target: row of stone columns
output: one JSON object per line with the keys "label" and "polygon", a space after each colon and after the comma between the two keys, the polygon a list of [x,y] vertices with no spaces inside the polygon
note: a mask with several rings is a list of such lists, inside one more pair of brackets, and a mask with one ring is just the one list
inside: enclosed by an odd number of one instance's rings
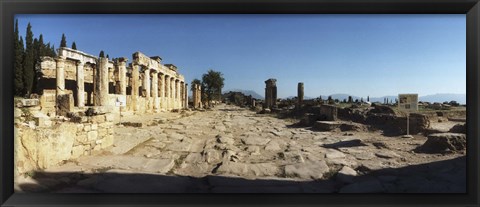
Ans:
{"label": "row of stone columns", "polygon": [[[85,105],[85,100],[84,79],[84,68],[85,62],[81,61],[77,61],[76,66],[77,99],[77,106],[80,107],[84,107]],[[65,94],[65,64],[66,58],[61,56],[55,59],[56,61],[56,92],[57,96],[59,96]],[[108,82],[107,85],[108,87]]]}
{"label": "row of stone columns", "polygon": [[[184,108],[188,107],[188,95],[187,84],[180,80],[153,70],[148,69],[144,71],[143,89],[145,92],[145,96],[148,100],[153,96],[153,109],[157,110],[161,108],[165,109]],[[99,57],[94,67],[94,97],[94,105],[99,106],[103,106],[108,104],[109,83],[108,70],[108,58]],[[76,67],[77,99],[77,107],[85,107],[85,89],[84,85],[85,75],[85,62],[81,61],[77,61]],[[66,58],[61,56],[56,59],[56,90],[57,96],[65,94],[65,64]],[[140,85],[140,73],[138,65],[132,64],[132,102],[133,110],[138,110],[138,98],[140,95],[138,89]],[[119,82],[119,90],[121,95],[126,95],[127,81],[126,75],[127,71],[126,66],[128,59],[124,58],[119,58],[115,64],[118,68]]]}
{"label": "row of stone columns", "polygon": [[[188,97],[183,95],[185,86],[186,84],[180,80],[162,73],[160,73],[154,70],[147,69],[142,72],[144,73],[143,86],[142,88],[145,93],[146,100],[150,102],[150,98],[153,98],[153,109],[156,110],[161,109],[165,109],[169,110],[174,109],[186,108],[185,102],[184,98],[188,100]],[[138,70],[137,66],[133,65],[133,70]],[[133,77],[134,79],[138,80],[137,77]],[[132,88],[138,88],[138,84],[137,87]]]}

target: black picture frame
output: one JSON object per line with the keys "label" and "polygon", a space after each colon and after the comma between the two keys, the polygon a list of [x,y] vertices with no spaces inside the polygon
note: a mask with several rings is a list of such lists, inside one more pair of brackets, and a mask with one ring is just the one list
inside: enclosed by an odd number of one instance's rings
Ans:
{"label": "black picture frame", "polygon": [[[202,206],[225,205],[258,206],[263,205],[286,206],[305,206],[309,205],[332,206],[369,206],[373,205],[390,206],[435,206],[439,205],[454,206],[479,206],[479,155],[480,148],[478,140],[480,87],[479,83],[480,55],[480,4],[478,0],[315,0],[249,0],[245,1],[223,0],[156,0],[152,1],[116,0],[72,0],[68,1],[48,0],[2,0],[0,4],[1,36],[0,76],[1,80],[0,99],[0,130],[1,134],[0,149],[0,202],[2,206],[141,206]],[[260,13],[275,14],[293,13],[298,14],[461,14],[466,14],[467,66],[467,167],[467,194],[14,194],[13,189],[13,96],[11,88],[13,87],[13,30],[15,14],[51,14],[51,13],[74,14],[92,14],[101,13],[110,14],[157,13],[180,14],[223,14],[227,13],[238,14],[256,14]]]}

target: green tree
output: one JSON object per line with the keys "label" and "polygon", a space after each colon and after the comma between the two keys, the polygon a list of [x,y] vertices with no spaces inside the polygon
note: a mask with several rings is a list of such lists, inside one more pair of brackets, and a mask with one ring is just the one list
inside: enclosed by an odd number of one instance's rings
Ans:
{"label": "green tree", "polygon": [[215,71],[211,69],[206,72],[208,73],[202,75],[202,81],[204,92],[205,93],[207,97],[206,98],[207,101],[213,100],[217,100],[221,101],[221,89],[222,89],[224,85],[224,81],[223,74],[220,72]]}
{"label": "green tree", "polygon": [[106,57],[104,55],[104,51],[102,51],[104,50],[100,51],[99,57]]}
{"label": "green tree", "polygon": [[367,102],[370,102],[369,96],[367,96]]}
{"label": "green tree", "polygon": [[23,77],[23,67],[24,49],[23,38],[19,36],[18,23],[18,19],[17,19],[15,24],[14,35],[14,54],[15,58],[14,67],[14,93],[17,97],[22,95],[24,90]]}
{"label": "green tree", "polygon": [[77,47],[75,42],[73,42],[71,48],[75,50],[77,50]]}
{"label": "green tree", "polygon": [[348,103],[353,103],[353,99],[352,96],[348,96]]}
{"label": "green tree", "polygon": [[33,37],[33,33],[31,29],[31,24],[29,23],[27,27],[26,34],[25,42],[26,46],[25,53],[25,57],[23,63],[24,90],[24,94],[28,96],[31,93],[33,85],[34,75],[34,59],[35,61],[34,52]]}
{"label": "green tree", "polygon": [[48,56],[55,57],[56,56],[55,47],[55,45],[52,45],[50,49],[50,53],[49,51],[50,55]]}
{"label": "green tree", "polygon": [[67,47],[67,43],[65,34],[62,34],[62,39],[61,40],[60,47]]}

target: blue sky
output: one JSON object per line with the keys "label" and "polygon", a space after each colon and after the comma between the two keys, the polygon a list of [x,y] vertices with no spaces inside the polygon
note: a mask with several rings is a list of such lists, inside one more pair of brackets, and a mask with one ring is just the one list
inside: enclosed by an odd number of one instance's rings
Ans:
{"label": "blue sky", "polygon": [[18,15],[20,33],[24,38],[26,26],[30,21],[35,37],[42,33],[45,41],[59,46],[62,33],[66,34],[68,47],[75,40],[78,49],[97,56],[102,49],[111,57],[131,57],[134,52],[140,51],[149,56],[161,56],[164,63],[174,63],[189,83],[195,78],[201,79],[201,75],[209,69],[223,72],[225,80],[225,89],[238,89],[253,90],[264,96],[265,79],[277,78],[278,97],[296,96],[297,82],[304,82],[305,96],[313,97],[338,93],[345,93],[357,96],[377,97],[402,93],[417,93],[421,96],[438,93],[466,93],[466,19],[464,15],[274,15],[162,15]]}

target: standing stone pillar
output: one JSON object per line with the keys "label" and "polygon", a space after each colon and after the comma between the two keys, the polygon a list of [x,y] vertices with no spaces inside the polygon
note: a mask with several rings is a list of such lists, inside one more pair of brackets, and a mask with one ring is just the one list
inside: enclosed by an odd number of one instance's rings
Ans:
{"label": "standing stone pillar", "polygon": [[176,94],[175,87],[175,79],[173,76],[170,81],[171,82],[170,86],[171,88],[171,92],[170,97],[171,97],[170,101],[170,105],[171,109],[174,109],[175,107],[175,92]]}
{"label": "standing stone pillar", "polygon": [[117,64],[119,76],[119,80],[120,94],[122,95],[126,95],[126,89],[127,85],[126,72],[127,74],[126,64],[128,60],[127,58],[122,57],[117,59]]}
{"label": "standing stone pillar", "polygon": [[158,110],[159,108],[158,90],[158,74],[157,72],[153,72],[152,81],[152,93],[154,105],[154,110]]}
{"label": "standing stone pillar", "polygon": [[99,57],[96,64],[97,66],[95,73],[95,80],[94,101],[94,105],[99,106],[106,106],[108,102],[108,91],[109,87],[108,76],[108,58]]}
{"label": "standing stone pillar", "polygon": [[165,106],[167,110],[170,110],[171,107],[170,102],[171,97],[170,93],[171,91],[170,80],[171,80],[169,76],[166,76],[165,80],[166,80],[165,86],[166,94]]}
{"label": "standing stone pillar", "polygon": [[80,61],[78,61],[77,64],[76,76],[77,88],[77,106],[80,107],[84,107],[85,105],[85,100],[84,81],[84,62]]}
{"label": "standing stone pillar", "polygon": [[56,96],[62,95],[65,94],[65,77],[64,70],[66,58],[61,56],[57,58],[56,59]]}
{"label": "standing stone pillar", "polygon": [[297,107],[300,108],[302,106],[304,97],[304,84],[303,82],[299,82],[298,84],[297,93]]}
{"label": "standing stone pillar", "polygon": [[160,79],[159,77],[160,87],[159,85],[160,91],[160,105],[161,109],[165,109],[166,108],[165,101],[165,75],[161,73],[159,73]]}
{"label": "standing stone pillar", "polygon": [[148,101],[151,93],[150,88],[150,69],[146,68],[148,69],[144,70],[144,76],[143,89],[145,92],[145,96],[148,103]]}
{"label": "standing stone pillar", "polygon": [[193,95],[193,106],[196,110],[196,108],[200,108],[201,106],[201,86],[198,84],[194,84],[193,90],[194,88]]}
{"label": "standing stone pillar", "polygon": [[265,81],[266,85],[265,92],[265,102],[264,107],[267,108],[271,109],[275,107],[276,107],[277,92],[276,83],[276,79],[269,79]]}
{"label": "standing stone pillar", "polygon": [[180,109],[181,107],[181,93],[180,84],[180,80],[176,80],[175,84],[176,83],[175,87],[176,85],[175,89],[176,87],[176,96],[175,101],[176,105],[175,103],[176,108]]}
{"label": "standing stone pillar", "polygon": [[132,64],[132,88],[131,92],[132,96],[131,95],[132,101],[132,107],[134,111],[137,111],[138,109],[138,105],[139,87],[140,82],[139,77],[139,70],[138,65]]}
{"label": "standing stone pillar", "polygon": [[187,109],[189,108],[188,103],[188,84],[185,84],[184,87],[184,108]]}
{"label": "standing stone pillar", "polygon": [[201,100],[202,102],[201,86],[200,84],[196,84],[195,91],[196,89],[195,94],[196,92],[196,98],[195,103],[194,103],[197,108],[202,108],[202,104]]}

